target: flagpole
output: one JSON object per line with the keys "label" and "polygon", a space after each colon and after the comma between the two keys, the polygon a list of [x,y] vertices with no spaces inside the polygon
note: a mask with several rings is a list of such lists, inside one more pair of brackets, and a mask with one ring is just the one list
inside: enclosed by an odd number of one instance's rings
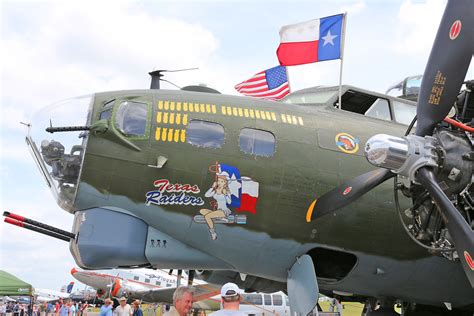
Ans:
{"label": "flagpole", "polygon": [[343,18],[342,36],[341,43],[341,49],[340,64],[340,68],[339,87],[339,97],[338,108],[341,109],[342,107],[342,84],[343,64],[344,47],[345,39],[345,32],[346,26],[347,12],[345,12]]}
{"label": "flagpole", "polygon": [[288,82],[289,93],[291,93],[292,89],[291,90],[290,78],[288,68],[288,66],[285,66],[286,73]]}

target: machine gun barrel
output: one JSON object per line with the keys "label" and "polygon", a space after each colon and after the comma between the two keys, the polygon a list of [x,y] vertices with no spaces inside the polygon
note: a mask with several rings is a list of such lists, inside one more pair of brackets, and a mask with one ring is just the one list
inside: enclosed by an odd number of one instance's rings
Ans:
{"label": "machine gun barrel", "polygon": [[90,127],[88,126],[67,126],[65,127],[50,127],[46,128],[46,131],[50,133],[61,132],[77,131],[81,131],[90,130]]}
{"label": "machine gun barrel", "polygon": [[8,212],[4,212],[2,216],[6,216],[5,222],[21,227],[35,231],[49,236],[63,240],[68,241],[75,238],[75,234],[40,222],[30,219],[24,217],[19,215]]}

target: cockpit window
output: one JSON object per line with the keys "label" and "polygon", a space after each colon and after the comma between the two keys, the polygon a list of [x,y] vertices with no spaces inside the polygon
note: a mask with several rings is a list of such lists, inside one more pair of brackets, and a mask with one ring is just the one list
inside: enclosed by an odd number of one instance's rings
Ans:
{"label": "cockpit window", "polygon": [[241,130],[239,139],[240,143],[240,150],[247,154],[258,156],[270,157],[274,155],[275,149],[275,136],[271,133],[266,131],[255,129],[245,128]]}
{"label": "cockpit window", "polygon": [[325,103],[331,99],[337,92],[333,90],[326,91],[320,91],[316,92],[304,93],[291,94],[281,101],[286,103],[295,104],[320,104]]}
{"label": "cockpit window", "polygon": [[144,103],[133,101],[122,101],[119,106],[116,113],[115,118],[116,125],[119,130],[127,136],[133,137],[134,136],[144,136],[146,133],[148,106],[146,103]]}
{"label": "cockpit window", "polygon": [[368,116],[384,120],[388,120],[389,121],[391,120],[391,116],[390,111],[388,100],[380,98],[378,98],[365,113],[366,116]]}
{"label": "cockpit window", "polygon": [[104,104],[102,112],[100,112],[99,119],[100,120],[109,120],[112,115],[113,106],[115,102],[115,99],[109,101]]}
{"label": "cockpit window", "polygon": [[186,139],[188,143],[198,147],[215,148],[221,148],[224,143],[224,127],[217,123],[205,121],[197,120],[193,120],[188,123],[186,134]]}
{"label": "cockpit window", "polygon": [[396,121],[402,124],[409,125],[415,116],[416,114],[416,106],[397,101],[392,102],[395,118]]}
{"label": "cockpit window", "polygon": [[111,117],[112,113],[112,108],[108,108],[110,109],[105,110],[100,113],[99,119],[102,120],[104,119],[107,120]]}
{"label": "cockpit window", "polygon": [[[391,120],[390,108],[388,100],[374,95],[353,90],[347,90],[342,96],[342,110],[357,113],[376,118],[386,120]],[[335,101],[334,107],[338,107],[338,101]]]}

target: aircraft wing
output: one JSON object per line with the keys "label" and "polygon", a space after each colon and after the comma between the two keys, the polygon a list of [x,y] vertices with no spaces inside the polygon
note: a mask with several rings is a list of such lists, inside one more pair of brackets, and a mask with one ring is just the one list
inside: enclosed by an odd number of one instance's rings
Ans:
{"label": "aircraft wing", "polygon": [[[217,310],[219,307],[219,300],[217,300],[217,304],[209,298],[220,294],[220,286],[211,284],[200,284],[193,286],[194,292],[194,297],[195,303],[192,305],[199,308],[214,309],[217,305]],[[173,304],[173,294],[177,287],[168,287],[166,288],[161,288],[149,290],[142,291],[138,291],[134,294],[146,302],[163,303]]]}

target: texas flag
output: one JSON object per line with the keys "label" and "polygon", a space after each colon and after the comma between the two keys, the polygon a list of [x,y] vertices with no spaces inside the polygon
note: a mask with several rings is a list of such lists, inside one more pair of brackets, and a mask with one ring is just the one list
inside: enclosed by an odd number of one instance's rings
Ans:
{"label": "texas flag", "polygon": [[229,207],[240,207],[241,203],[240,198],[242,190],[242,183],[239,169],[233,166],[220,163],[222,164],[218,164],[218,174],[227,176],[227,185],[229,188],[231,195],[231,203],[226,205]]}
{"label": "texas flag", "polygon": [[341,49],[343,34],[343,24],[344,14],[341,14],[291,25],[283,26],[280,31],[281,42],[277,50],[277,54],[279,61],[282,66],[291,66],[341,58]]}
{"label": "texas flag", "polygon": [[241,177],[239,169],[233,166],[220,163],[222,164],[218,164],[218,171],[217,169],[219,175],[225,175],[228,181],[227,184],[231,193],[231,203],[226,205],[229,207],[235,208],[236,211],[241,212],[246,211],[251,213],[256,214],[256,206],[258,198],[259,192],[259,183],[253,180],[249,177]]}
{"label": "texas flag", "polygon": [[241,203],[240,207],[235,210],[239,212],[247,211],[256,214],[256,206],[259,193],[259,183],[254,181],[248,177],[242,177],[242,186]]}

